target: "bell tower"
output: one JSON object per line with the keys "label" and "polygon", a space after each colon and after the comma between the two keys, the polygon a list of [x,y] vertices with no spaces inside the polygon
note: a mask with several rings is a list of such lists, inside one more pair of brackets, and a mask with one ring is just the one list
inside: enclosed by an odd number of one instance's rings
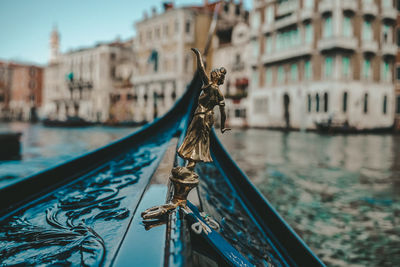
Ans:
{"label": "bell tower", "polygon": [[50,40],[50,58],[49,60],[50,64],[55,63],[57,62],[59,54],[59,42],[60,38],[57,27],[55,24],[51,33]]}

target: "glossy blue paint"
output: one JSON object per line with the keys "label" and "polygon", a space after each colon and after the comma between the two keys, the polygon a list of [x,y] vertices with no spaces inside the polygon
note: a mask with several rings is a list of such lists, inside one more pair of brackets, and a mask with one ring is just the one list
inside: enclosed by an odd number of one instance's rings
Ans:
{"label": "glossy blue paint", "polygon": [[150,207],[162,204],[165,200],[165,196],[167,192],[167,186],[163,185],[151,185],[143,197],[128,228],[122,244],[112,265],[118,267],[124,266],[128,267],[135,266],[164,266],[165,239],[167,234],[166,231],[167,229],[166,224],[159,225],[149,230],[146,230],[141,217],[140,212]]}

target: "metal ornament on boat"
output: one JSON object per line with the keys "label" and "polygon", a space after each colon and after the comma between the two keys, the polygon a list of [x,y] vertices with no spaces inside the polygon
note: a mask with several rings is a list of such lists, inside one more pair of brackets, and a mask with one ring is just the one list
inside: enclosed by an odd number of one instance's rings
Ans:
{"label": "metal ornament on boat", "polygon": [[197,162],[212,162],[210,151],[210,134],[214,121],[213,111],[214,107],[218,105],[221,113],[221,133],[231,129],[225,127],[226,118],[224,97],[219,88],[224,82],[226,71],[224,67],[212,70],[209,77],[207,76],[202,57],[198,49],[192,47],[192,51],[195,53],[197,60],[197,67],[203,82],[203,86],[199,98],[196,109],[184,140],[177,152],[179,156],[187,161],[186,167],[176,167],[171,170],[171,175],[169,179],[173,186],[173,195],[172,200],[165,204],[147,209],[141,215],[145,221],[159,219],[179,206],[187,210],[186,202],[189,192],[198,185],[199,180],[197,174],[193,171]]}

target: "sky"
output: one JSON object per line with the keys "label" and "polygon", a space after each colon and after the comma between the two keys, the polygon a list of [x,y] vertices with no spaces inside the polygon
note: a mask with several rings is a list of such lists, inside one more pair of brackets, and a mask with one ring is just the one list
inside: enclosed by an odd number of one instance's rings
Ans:
{"label": "sky", "polygon": [[[61,53],[73,49],[91,46],[101,41],[110,41],[119,37],[124,40],[135,36],[134,23],[142,18],[144,10],[149,14],[152,7],[156,7],[159,13],[162,9],[162,0],[144,0],[140,1],[128,0],[0,0],[0,60],[10,60],[34,63],[43,65],[47,64],[50,52],[49,45],[50,34],[54,26],[58,28],[60,35]],[[194,4],[201,4],[204,0],[174,0],[175,6]],[[247,10],[251,7],[251,0],[244,0]]]}

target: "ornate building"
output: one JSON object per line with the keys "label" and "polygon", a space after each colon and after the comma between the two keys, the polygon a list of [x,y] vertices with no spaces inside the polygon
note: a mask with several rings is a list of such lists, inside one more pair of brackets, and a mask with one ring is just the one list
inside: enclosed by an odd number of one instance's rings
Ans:
{"label": "ornate building", "polygon": [[231,127],[242,127],[247,126],[247,99],[249,82],[250,66],[247,60],[251,54],[249,43],[250,38],[248,20],[248,13],[244,8],[242,1],[237,2],[231,0],[227,1],[222,1],[222,6],[219,12],[216,34],[213,41],[213,68],[217,68],[224,66],[227,70],[226,82],[220,87],[226,99],[227,124]]}
{"label": "ornate building", "polygon": [[397,15],[393,0],[343,0],[255,0],[251,14],[252,75],[250,97],[250,122],[251,126],[270,127],[313,128],[316,122],[330,121],[335,124],[346,125],[360,129],[383,128],[393,125],[394,103],[394,60],[397,52],[394,27]]}
{"label": "ornate building", "polygon": [[[130,83],[125,81],[131,77],[134,63],[133,51],[132,48],[133,41],[122,42],[118,40],[108,43],[100,43],[93,47],[85,48],[63,53],[59,53],[59,34],[55,28],[52,33],[50,42],[51,52],[49,65],[45,68],[44,85],[44,104],[43,115],[50,118],[64,120],[69,116],[78,116],[89,121],[103,122],[110,121],[117,121],[121,120],[132,121],[134,116],[132,105],[126,104],[126,99],[133,99],[132,87]],[[119,101],[125,102],[122,106],[129,106],[123,109],[119,109],[115,107]]]}
{"label": "ornate building", "polygon": [[[192,78],[196,68],[193,58],[193,54],[190,48],[193,47],[203,48],[205,45],[213,10],[215,4],[210,4],[206,3],[202,6],[192,6],[175,8],[172,3],[164,4],[164,10],[159,14],[154,7],[149,17],[145,12],[143,19],[135,24],[137,35],[137,41],[134,46],[135,53],[137,56],[137,63],[134,74],[131,79],[135,92],[135,121],[150,121],[157,117],[162,115],[169,110],[177,98],[181,95]],[[209,56],[206,61],[211,63],[211,57]]]}

